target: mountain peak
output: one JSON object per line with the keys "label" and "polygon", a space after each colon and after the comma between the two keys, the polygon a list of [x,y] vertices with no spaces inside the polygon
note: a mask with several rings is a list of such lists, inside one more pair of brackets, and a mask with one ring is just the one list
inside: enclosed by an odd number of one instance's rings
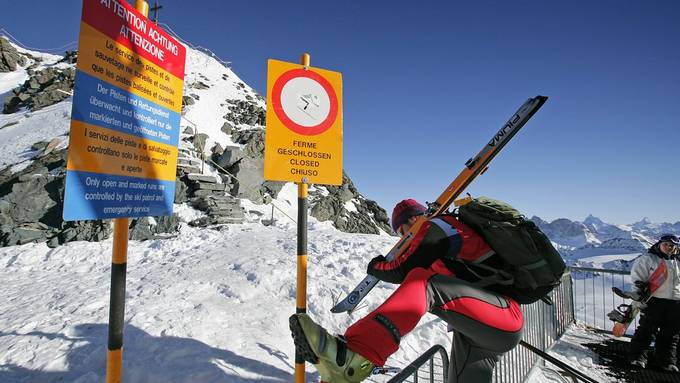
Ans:
{"label": "mountain peak", "polygon": [[639,226],[648,225],[652,223],[652,222],[648,217],[644,217],[639,221],[634,223],[633,225],[635,226]]}
{"label": "mountain peak", "polygon": [[600,225],[604,223],[601,219],[591,214],[590,214],[585,218],[586,219],[582,222],[587,225],[590,224],[595,224]]}

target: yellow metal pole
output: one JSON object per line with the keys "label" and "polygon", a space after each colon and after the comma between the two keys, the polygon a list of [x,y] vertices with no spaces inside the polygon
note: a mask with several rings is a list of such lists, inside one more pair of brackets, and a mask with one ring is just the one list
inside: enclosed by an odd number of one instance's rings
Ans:
{"label": "yellow metal pole", "polygon": [[146,17],[148,17],[149,8],[149,4],[144,0],[136,0],[135,3],[135,7],[137,11],[138,11]]}
{"label": "yellow metal pole", "polygon": [[114,219],[113,248],[111,276],[111,284],[107,362],[106,375],[106,383],[120,383],[122,380],[122,353],[125,299],[125,290],[129,219],[127,218]]}
{"label": "yellow metal pole", "polygon": [[[122,361],[125,295],[127,257],[129,230],[129,218],[119,218],[114,220],[114,225],[112,259],[111,282],[109,324],[107,361],[106,372],[106,383],[118,383],[122,382]],[[143,0],[136,0],[135,4],[135,8],[146,17],[148,14],[149,6],[147,2]]]}
{"label": "yellow metal pole", "polygon": [[[306,313],[307,281],[307,208],[308,186],[307,180],[303,177],[302,182],[298,183],[298,248],[296,306],[296,313]],[[295,383],[305,383],[305,362],[304,358],[296,353],[295,358]],[[304,53],[301,57],[301,64],[305,67],[310,67],[310,54]]]}

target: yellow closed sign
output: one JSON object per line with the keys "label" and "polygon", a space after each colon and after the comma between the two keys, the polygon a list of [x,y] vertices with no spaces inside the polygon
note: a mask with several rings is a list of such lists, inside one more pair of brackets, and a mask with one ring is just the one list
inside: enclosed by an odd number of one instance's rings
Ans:
{"label": "yellow closed sign", "polygon": [[341,73],[269,59],[268,63],[267,104],[265,142],[264,175],[266,180],[315,184],[338,185],[342,184],[342,78]]}

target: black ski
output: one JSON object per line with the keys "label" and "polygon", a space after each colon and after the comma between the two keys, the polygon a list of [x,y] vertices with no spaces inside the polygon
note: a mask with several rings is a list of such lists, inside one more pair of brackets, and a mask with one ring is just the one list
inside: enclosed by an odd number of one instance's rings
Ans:
{"label": "black ski", "polygon": [[[428,203],[428,210],[425,216],[420,216],[411,228],[386,255],[386,259],[389,261],[399,257],[404,253],[412,239],[425,221],[434,216],[444,213],[454,201],[476,177],[484,172],[491,161],[510,140],[539,109],[548,98],[544,96],[537,96],[527,100],[482,149],[477,155],[466,162],[463,170],[444,191],[434,203]],[[376,277],[368,275],[341,301],[332,308],[330,312],[337,313],[346,312],[351,313],[361,301],[379,281]]]}

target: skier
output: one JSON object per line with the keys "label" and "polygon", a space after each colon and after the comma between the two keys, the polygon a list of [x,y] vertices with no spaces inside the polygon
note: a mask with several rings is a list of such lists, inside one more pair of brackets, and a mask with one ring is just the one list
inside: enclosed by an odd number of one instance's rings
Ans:
{"label": "skier", "polygon": [[680,270],[676,252],[680,244],[680,240],[677,235],[668,234],[662,236],[647,252],[636,260],[631,269],[631,277],[638,289],[638,294],[643,295],[646,288],[649,277],[661,263],[665,262],[668,274],[664,282],[652,294],[645,307],[641,308],[641,316],[639,324],[630,343],[629,358],[631,365],[640,368],[645,368],[648,362],[647,349],[658,330],[653,358],[657,366],[663,370],[677,372],[676,360],[677,342],[680,332]]}
{"label": "skier", "polygon": [[[522,337],[523,315],[518,303],[509,297],[477,287],[474,283],[478,278],[455,259],[472,260],[491,257],[494,252],[477,233],[451,215],[441,215],[425,222],[416,234],[402,257],[389,262],[381,254],[370,261],[367,272],[383,281],[400,284],[393,294],[375,310],[349,327],[343,336],[334,337],[305,314],[295,314],[289,319],[297,351],[314,364],[324,382],[360,382],[370,374],[375,366],[383,366],[387,358],[398,350],[400,340],[416,326],[422,316],[429,311],[446,321],[453,330],[453,346],[450,382],[491,382],[493,370],[501,355],[515,347]],[[427,209],[411,198],[397,204],[392,213],[392,229],[402,236]]]}

